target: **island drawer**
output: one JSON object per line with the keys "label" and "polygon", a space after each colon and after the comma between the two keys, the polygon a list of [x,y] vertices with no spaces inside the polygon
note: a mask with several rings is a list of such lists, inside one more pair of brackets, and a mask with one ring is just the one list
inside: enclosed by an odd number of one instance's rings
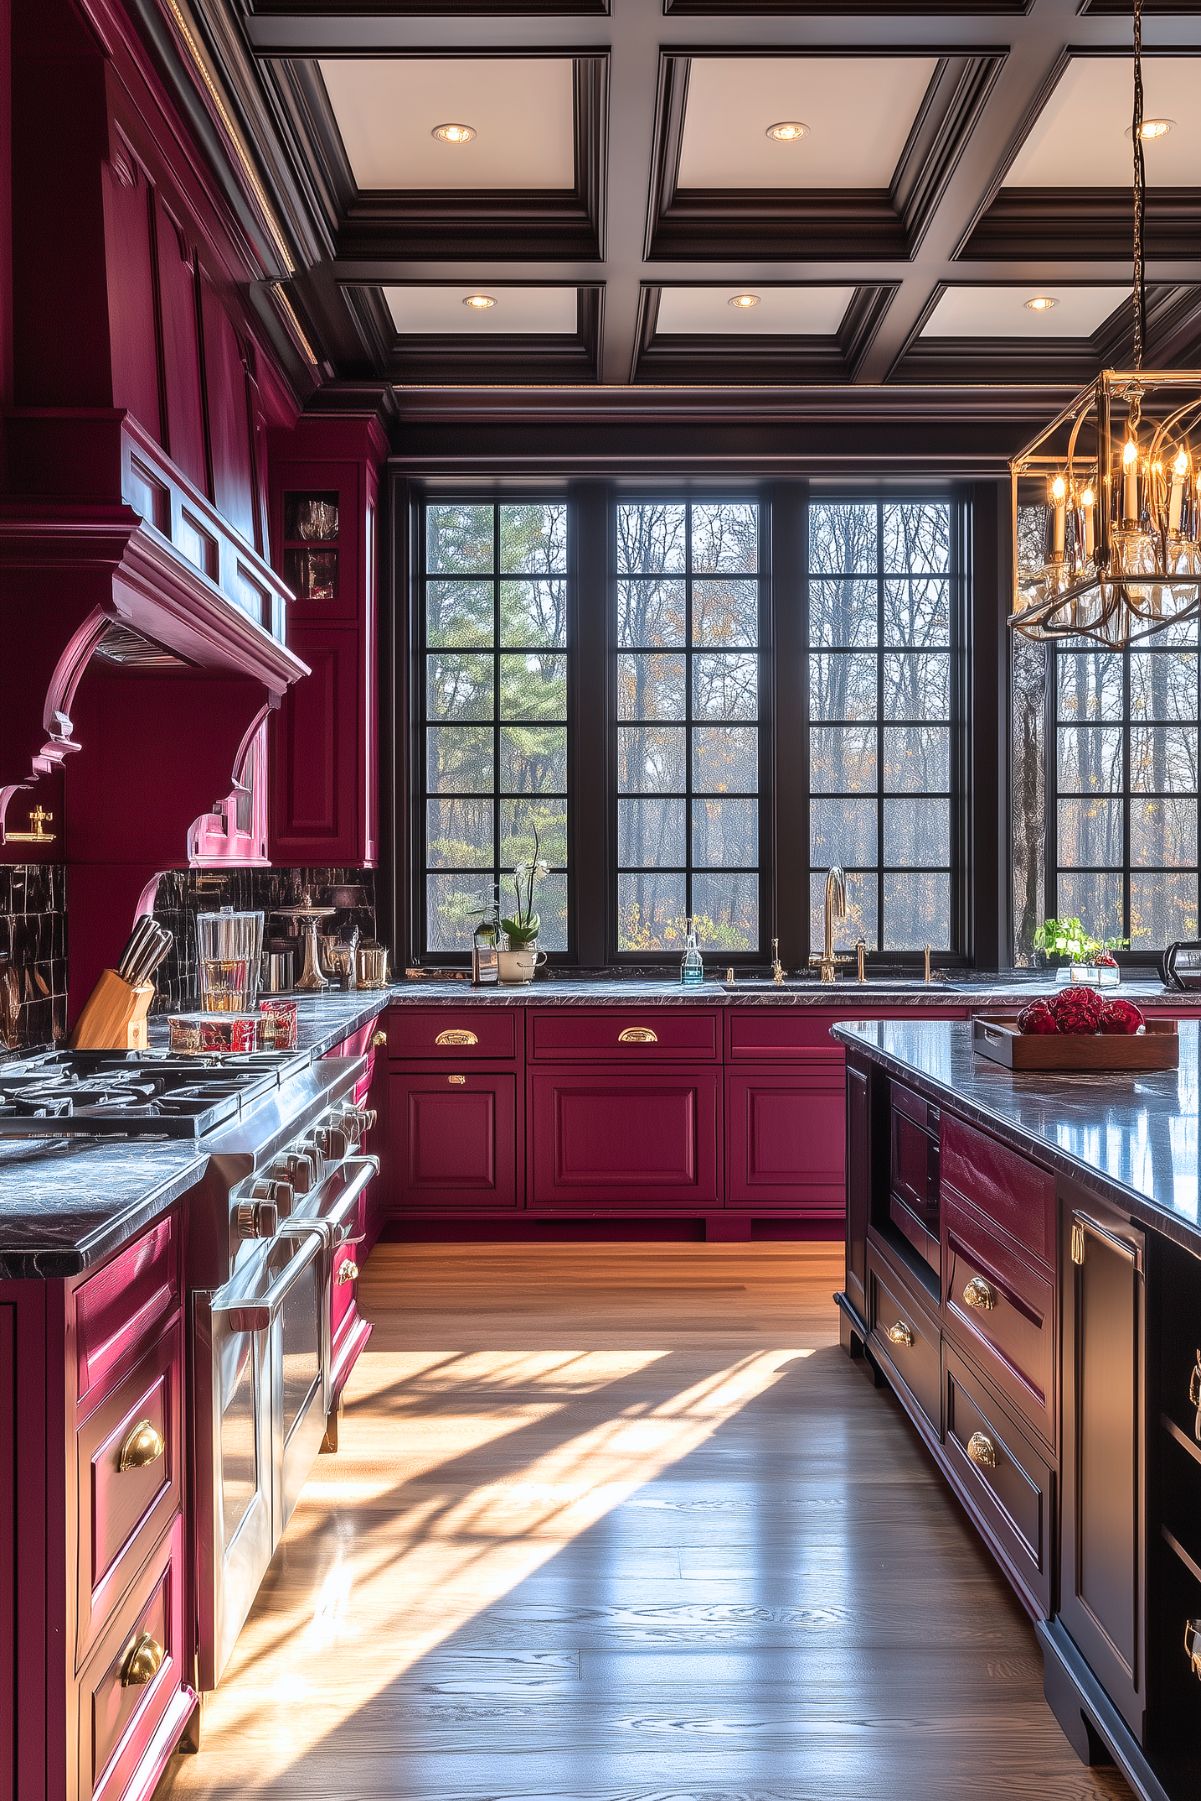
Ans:
{"label": "island drawer", "polygon": [[79,1559],[78,1647],[81,1656],[143,1563],[149,1548],[180,1504],[182,1328],[177,1319],[153,1349],[85,1421],[76,1434]]}
{"label": "island drawer", "polygon": [[1045,1273],[1019,1256],[1006,1239],[944,1187],[942,1195],[943,1231],[943,1304],[947,1330],[958,1346],[977,1362],[986,1378],[1050,1446],[1055,1444],[1056,1352],[1056,1302],[1054,1285]]}
{"label": "island drawer", "polygon": [[[913,1017],[912,1011],[863,1001],[855,984],[847,982],[837,1000],[831,997],[831,1004],[810,1004],[806,998],[796,1005],[772,999],[748,1006],[731,1005],[727,1010],[727,1057],[734,1062],[772,1062],[783,1059],[810,1060],[816,1057],[843,1057],[844,1046],[830,1035],[834,1024]],[[966,1018],[964,1008],[921,1008],[921,1020]]]}
{"label": "island drawer", "polygon": [[1047,1459],[1035,1449],[1001,1403],[991,1396],[951,1345],[945,1347],[946,1373],[944,1456],[949,1473],[998,1560],[1037,1617],[1048,1617],[1051,1601],[1054,1472]]}
{"label": "island drawer", "polygon": [[721,1056],[720,1016],[714,1011],[658,1005],[640,1009],[622,1008],[590,1012],[571,1008],[537,1007],[530,1009],[528,1024],[529,1057],[533,1062],[612,1061],[628,1067],[670,1060],[693,1062],[717,1062]]}
{"label": "island drawer", "polygon": [[491,1006],[422,1008],[406,1006],[389,1010],[386,1027],[388,1055],[392,1058],[419,1058],[425,1061],[483,1059],[511,1061],[520,1055],[522,1009],[495,1004]]}
{"label": "island drawer", "polygon": [[869,1244],[867,1254],[868,1317],[872,1352],[883,1365],[910,1411],[916,1413],[936,1437],[941,1436],[941,1350],[938,1324],[926,1312],[915,1291],[892,1263],[885,1260],[874,1244]]}
{"label": "island drawer", "polygon": [[1053,1177],[986,1134],[944,1112],[941,1129],[942,1182],[968,1200],[1020,1248],[1052,1270],[1056,1268],[1058,1243],[1056,1193]]}
{"label": "island drawer", "polygon": [[81,1284],[74,1294],[74,1306],[79,1400],[101,1390],[150,1346],[169,1314],[178,1306],[180,1297],[179,1243],[176,1215],[170,1212]]}

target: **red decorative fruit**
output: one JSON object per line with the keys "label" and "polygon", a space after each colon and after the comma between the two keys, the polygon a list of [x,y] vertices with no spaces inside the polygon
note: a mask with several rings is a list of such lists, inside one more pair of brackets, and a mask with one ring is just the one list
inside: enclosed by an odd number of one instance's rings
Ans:
{"label": "red decorative fruit", "polygon": [[1096,954],[1093,960],[1097,966],[1110,967],[1117,967],[1117,963],[1116,958],[1112,952],[1107,950],[1102,950]]}
{"label": "red decorative fruit", "polygon": [[1068,1035],[1093,1035],[1098,1031],[1104,1003],[1100,994],[1088,985],[1067,986],[1059,992],[1050,1004],[1058,1031]]}
{"label": "red decorative fruit", "polygon": [[1099,1029],[1103,1034],[1118,1035],[1132,1035],[1138,1032],[1145,1022],[1141,1010],[1130,1001],[1118,998],[1106,1002],[1102,1009]]}
{"label": "red decorative fruit", "polygon": [[1018,1030],[1025,1035],[1041,1035],[1058,1034],[1059,1028],[1050,1007],[1046,1001],[1040,999],[1028,1003],[1022,1010],[1018,1017]]}

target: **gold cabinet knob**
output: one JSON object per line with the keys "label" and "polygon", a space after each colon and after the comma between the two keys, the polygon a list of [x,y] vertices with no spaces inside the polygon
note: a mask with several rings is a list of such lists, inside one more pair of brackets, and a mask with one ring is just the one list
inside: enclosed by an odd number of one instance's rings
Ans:
{"label": "gold cabinet knob", "polygon": [[967,1443],[966,1450],[968,1458],[981,1467],[995,1469],[997,1465],[997,1456],[994,1443],[985,1433],[978,1431],[972,1434]]}
{"label": "gold cabinet knob", "polygon": [[1184,1635],[1184,1649],[1190,1663],[1193,1675],[1201,1681],[1201,1618],[1193,1618],[1186,1621]]}
{"label": "gold cabinet knob", "polygon": [[996,1292],[983,1277],[976,1276],[969,1281],[963,1291],[963,1301],[970,1308],[983,1311],[992,1311],[996,1304]]}
{"label": "gold cabinet knob", "polygon": [[887,1329],[887,1336],[892,1343],[910,1348],[914,1345],[914,1334],[911,1328],[904,1322],[897,1322]]}
{"label": "gold cabinet knob", "polygon": [[386,1030],[381,1028],[374,1032],[371,1039],[371,1044],[373,1048],[381,1048],[387,1045],[387,1034]]}
{"label": "gold cabinet knob", "polygon": [[445,1029],[437,1033],[434,1041],[436,1046],[444,1047],[448,1046],[461,1047],[477,1045],[479,1041],[476,1033],[467,1029]]}
{"label": "gold cabinet knob", "polygon": [[467,1076],[460,1074],[452,1074],[447,1077],[448,1084],[456,1086],[462,1086],[466,1084]]}
{"label": "gold cabinet knob", "polygon": [[618,1035],[618,1042],[622,1044],[653,1044],[658,1042],[657,1033],[649,1027],[631,1026],[620,1031]]}
{"label": "gold cabinet knob", "polygon": [[134,1425],[122,1444],[118,1456],[118,1471],[123,1472],[148,1467],[164,1454],[166,1447],[165,1437],[149,1419],[143,1419]]}
{"label": "gold cabinet knob", "polygon": [[150,1633],[142,1632],[135,1637],[122,1657],[119,1668],[121,1687],[144,1686],[151,1682],[161,1667],[165,1653],[163,1646],[156,1641]]}
{"label": "gold cabinet knob", "polygon": [[351,1259],[346,1259],[340,1265],[337,1274],[336,1279],[339,1284],[344,1284],[355,1281],[358,1277],[360,1272],[357,1263]]}

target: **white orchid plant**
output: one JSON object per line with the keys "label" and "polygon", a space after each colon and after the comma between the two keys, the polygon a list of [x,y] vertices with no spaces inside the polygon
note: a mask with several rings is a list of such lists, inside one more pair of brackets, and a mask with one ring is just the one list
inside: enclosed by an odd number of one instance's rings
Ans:
{"label": "white orchid plant", "polygon": [[540,919],[534,905],[535,888],[538,881],[549,873],[548,862],[540,855],[540,838],[535,826],[533,832],[534,845],[532,858],[517,865],[513,873],[513,883],[517,904],[514,914],[501,920],[501,926],[507,937],[510,948],[523,949],[536,942],[540,929]]}

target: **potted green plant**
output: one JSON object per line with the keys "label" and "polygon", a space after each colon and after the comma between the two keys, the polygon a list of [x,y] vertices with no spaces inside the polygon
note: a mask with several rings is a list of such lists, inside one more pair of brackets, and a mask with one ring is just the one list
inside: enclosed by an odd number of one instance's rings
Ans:
{"label": "potted green plant", "polygon": [[518,863],[512,875],[517,905],[513,913],[499,922],[507,943],[500,953],[500,981],[505,984],[524,984],[532,981],[537,967],[546,960],[546,953],[537,951],[540,920],[535,904],[536,883],[548,873],[548,864],[541,856],[539,835],[535,825],[533,829],[533,854],[529,861]]}
{"label": "potted green plant", "polygon": [[1127,947],[1129,940],[1122,938],[1099,939],[1087,930],[1077,916],[1058,918],[1048,917],[1034,934],[1034,949],[1042,953],[1047,963],[1057,969],[1057,981],[1088,984],[1096,987],[1118,985],[1121,974],[1113,951]]}

